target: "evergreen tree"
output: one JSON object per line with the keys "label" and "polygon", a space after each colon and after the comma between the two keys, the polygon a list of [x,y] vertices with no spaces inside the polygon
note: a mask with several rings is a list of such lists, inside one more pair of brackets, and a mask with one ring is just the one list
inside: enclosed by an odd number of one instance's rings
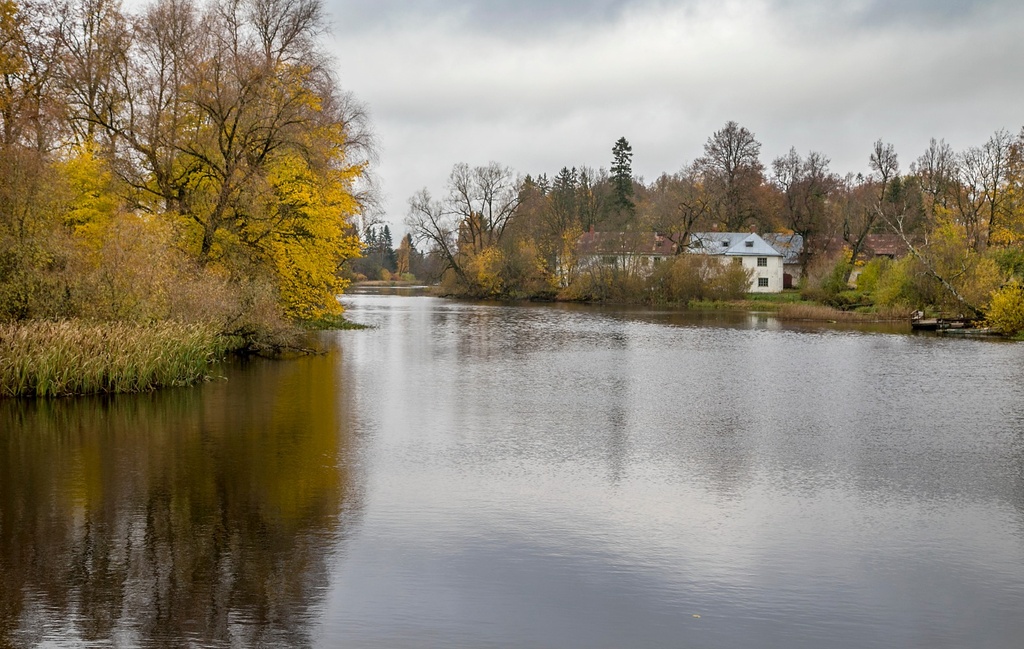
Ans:
{"label": "evergreen tree", "polygon": [[393,241],[389,226],[385,224],[382,231],[379,242],[379,250],[381,258],[381,265],[393,273],[396,269],[396,257],[393,245]]}
{"label": "evergreen tree", "polygon": [[372,225],[365,230],[363,237],[365,254],[372,254],[376,252],[378,244],[376,232]]}
{"label": "evergreen tree", "polygon": [[612,211],[619,215],[630,217],[634,216],[636,209],[633,200],[633,188],[631,162],[632,158],[632,149],[625,137],[621,137],[612,148],[613,160],[611,168],[611,178],[613,192],[611,206]]}
{"label": "evergreen tree", "polygon": [[542,195],[546,195],[550,190],[550,182],[546,174],[547,173],[541,173],[537,178],[535,182],[537,187]]}
{"label": "evergreen tree", "polygon": [[574,166],[571,170],[564,166],[554,179],[552,189],[549,195],[549,210],[552,223],[559,235],[580,222],[577,197],[579,181],[577,170]]}

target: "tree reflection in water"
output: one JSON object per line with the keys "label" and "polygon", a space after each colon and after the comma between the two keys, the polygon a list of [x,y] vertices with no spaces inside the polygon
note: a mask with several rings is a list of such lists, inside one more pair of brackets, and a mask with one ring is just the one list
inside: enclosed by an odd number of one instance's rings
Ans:
{"label": "tree reflection in water", "polygon": [[117,645],[178,646],[184,644],[309,645],[309,627],[327,585],[330,560],[347,534],[341,521],[357,510],[348,469],[347,405],[332,356],[284,362],[255,362],[226,381],[150,395],[54,401],[1,401],[0,413],[0,645],[34,645],[50,639],[78,642],[113,640]]}

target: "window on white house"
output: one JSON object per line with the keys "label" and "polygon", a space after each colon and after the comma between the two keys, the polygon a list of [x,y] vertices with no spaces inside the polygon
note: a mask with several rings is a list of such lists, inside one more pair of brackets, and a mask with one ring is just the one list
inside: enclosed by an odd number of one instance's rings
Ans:
{"label": "window on white house", "polygon": [[751,248],[754,246],[754,242],[752,241],[746,241],[745,243],[745,247]]}
{"label": "window on white house", "polygon": [[758,257],[757,260],[757,267],[767,267],[767,257]]}
{"label": "window on white house", "polygon": [[734,257],[732,262],[736,265],[742,265],[742,261],[743,261],[741,257]]}
{"label": "window on white house", "polygon": [[766,288],[769,287],[769,278],[761,277],[763,278],[758,278],[758,287],[762,288]]}

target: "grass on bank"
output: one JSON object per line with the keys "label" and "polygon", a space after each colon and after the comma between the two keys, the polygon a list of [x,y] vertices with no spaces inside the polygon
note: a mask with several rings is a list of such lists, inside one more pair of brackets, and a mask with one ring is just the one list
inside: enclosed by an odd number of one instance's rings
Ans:
{"label": "grass on bank", "polygon": [[883,307],[870,311],[848,311],[835,308],[830,306],[817,304],[783,304],[776,313],[777,318],[785,320],[794,320],[828,322],[887,322],[900,321],[909,322],[912,309],[905,307]]}
{"label": "grass on bank", "polygon": [[0,397],[30,396],[51,397],[103,393],[143,392],[166,386],[188,385],[207,379],[209,366],[227,353],[226,342],[212,325],[163,322],[147,325],[119,322],[93,322],[78,320],[36,321],[0,325]]}

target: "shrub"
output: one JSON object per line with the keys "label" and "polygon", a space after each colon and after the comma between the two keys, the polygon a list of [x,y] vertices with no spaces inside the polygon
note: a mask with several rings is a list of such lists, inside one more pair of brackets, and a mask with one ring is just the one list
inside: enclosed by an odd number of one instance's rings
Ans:
{"label": "shrub", "polygon": [[990,254],[997,264],[1001,272],[1008,276],[1024,281],[1024,248],[1017,247],[992,250]]}
{"label": "shrub", "polygon": [[878,276],[872,296],[876,305],[883,306],[915,305],[924,303],[921,297],[918,278],[920,271],[918,262],[911,257],[907,256],[886,265],[885,271]]}
{"label": "shrub", "polygon": [[1024,285],[1014,281],[997,290],[992,296],[987,315],[987,324],[1004,335],[1015,336],[1024,332]]}
{"label": "shrub", "polygon": [[821,288],[827,295],[835,296],[849,289],[848,278],[852,270],[852,265],[843,260],[835,264],[828,274],[822,279]]}
{"label": "shrub", "polygon": [[887,273],[892,264],[891,260],[885,257],[876,257],[865,265],[857,279],[857,290],[867,293],[872,293],[876,290],[880,278]]}
{"label": "shrub", "polygon": [[706,283],[708,289],[705,298],[721,300],[734,300],[742,298],[750,290],[751,272],[740,265],[731,263],[723,266],[719,263],[719,268],[713,269]]}
{"label": "shrub", "polygon": [[503,247],[499,272],[504,295],[511,297],[552,297],[556,288],[556,282],[537,246],[528,238]]}

